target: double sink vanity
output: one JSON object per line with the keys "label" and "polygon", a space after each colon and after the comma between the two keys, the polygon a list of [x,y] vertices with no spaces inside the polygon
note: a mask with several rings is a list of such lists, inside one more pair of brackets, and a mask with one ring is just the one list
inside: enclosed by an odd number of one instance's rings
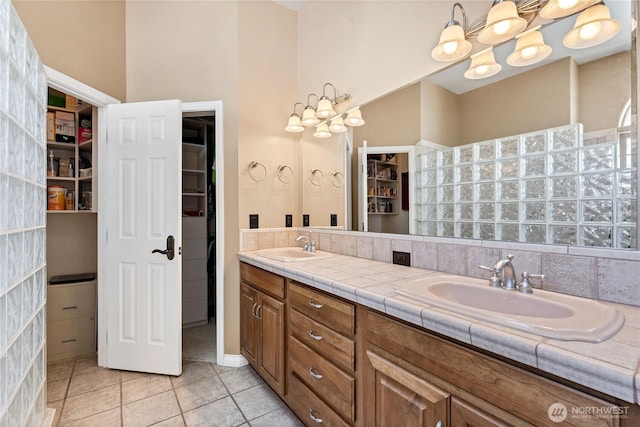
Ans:
{"label": "double sink vanity", "polygon": [[[629,373],[628,360],[639,360],[640,348],[636,335],[640,326],[640,309],[535,289],[506,290],[488,279],[471,278],[320,251],[306,251],[301,248],[274,248],[240,252],[241,272],[241,348],[246,359],[306,425],[368,426],[563,425],[638,425],[640,418],[637,365]],[[636,354],[620,354],[621,349],[628,350],[628,341],[635,342]]]}

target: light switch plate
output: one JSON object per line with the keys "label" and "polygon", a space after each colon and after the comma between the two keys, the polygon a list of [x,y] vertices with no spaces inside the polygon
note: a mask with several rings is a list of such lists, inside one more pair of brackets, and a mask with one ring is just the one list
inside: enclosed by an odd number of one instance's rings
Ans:
{"label": "light switch plate", "polygon": [[255,229],[259,228],[259,219],[258,214],[250,214],[249,217],[249,228],[251,229]]}

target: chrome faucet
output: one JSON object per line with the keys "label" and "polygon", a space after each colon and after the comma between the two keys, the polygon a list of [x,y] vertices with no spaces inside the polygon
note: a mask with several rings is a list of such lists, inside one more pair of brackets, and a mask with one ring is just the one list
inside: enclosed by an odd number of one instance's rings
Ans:
{"label": "chrome faucet", "polygon": [[507,290],[518,290],[523,293],[532,293],[532,287],[530,283],[530,278],[545,278],[545,276],[541,274],[531,274],[525,271],[522,275],[522,280],[519,285],[516,281],[516,274],[512,262],[514,256],[510,253],[506,259],[498,260],[491,268],[483,265],[479,265],[479,268],[489,270],[492,274],[489,283],[492,287],[501,287]]}
{"label": "chrome faucet", "polygon": [[302,235],[296,238],[296,242],[303,240],[304,240],[304,242],[303,251],[310,252],[315,252],[317,247],[317,243],[309,240],[306,236]]}

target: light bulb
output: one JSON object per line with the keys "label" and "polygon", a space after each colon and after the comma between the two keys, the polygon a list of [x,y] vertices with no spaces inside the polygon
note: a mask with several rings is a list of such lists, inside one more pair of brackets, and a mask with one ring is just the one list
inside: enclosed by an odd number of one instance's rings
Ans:
{"label": "light bulb", "polygon": [[590,40],[596,37],[600,33],[601,29],[601,23],[596,21],[582,26],[579,31],[579,35],[580,39],[585,40]]}
{"label": "light bulb", "polygon": [[480,65],[475,68],[475,70],[476,74],[481,75],[485,74],[488,71],[489,67],[488,65]]}
{"label": "light bulb", "polygon": [[523,49],[521,53],[521,57],[524,59],[528,59],[532,58],[536,55],[538,51],[538,47],[536,46],[531,46]]}
{"label": "light bulb", "polygon": [[493,30],[494,34],[498,35],[502,35],[506,33],[510,30],[511,24],[510,20],[506,20],[495,23],[493,26]]}
{"label": "light bulb", "polygon": [[459,45],[458,41],[449,41],[451,42],[446,42],[443,46],[443,50],[445,54],[450,55],[457,51]]}
{"label": "light bulb", "polygon": [[579,1],[580,0],[558,0],[558,4],[559,8],[565,10],[573,8]]}

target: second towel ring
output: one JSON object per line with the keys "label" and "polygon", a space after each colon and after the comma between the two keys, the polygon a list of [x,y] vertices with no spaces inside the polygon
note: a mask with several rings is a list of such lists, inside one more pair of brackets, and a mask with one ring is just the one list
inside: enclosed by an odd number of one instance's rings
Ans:
{"label": "second towel ring", "polygon": [[279,165],[277,171],[277,176],[278,178],[281,182],[286,184],[291,183],[291,178],[287,179],[285,175],[284,176],[284,172],[287,168],[291,173],[291,177],[293,177],[293,172],[292,168],[287,165]]}
{"label": "second towel ring", "polygon": [[[259,182],[263,181],[266,177],[267,173],[267,170],[265,166],[261,163],[256,161],[252,161],[249,165],[249,175],[254,181]],[[253,171],[257,166],[261,166],[263,170],[263,175],[261,179],[257,179],[255,175],[254,177]]]}
{"label": "second towel ring", "polygon": [[[311,169],[309,179],[312,185],[316,186],[320,186],[323,182],[324,176],[322,171],[318,169]],[[319,180],[314,180],[314,176],[318,173],[320,177]]]}
{"label": "second towel ring", "polygon": [[331,182],[335,187],[340,188],[344,186],[344,176],[342,172],[338,171],[332,171],[331,174]]}

